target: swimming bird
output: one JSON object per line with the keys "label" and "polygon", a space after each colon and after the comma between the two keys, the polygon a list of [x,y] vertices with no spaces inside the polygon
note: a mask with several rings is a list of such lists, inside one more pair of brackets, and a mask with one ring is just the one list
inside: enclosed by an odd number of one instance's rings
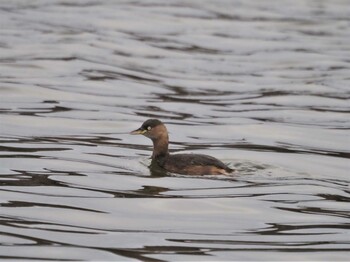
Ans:
{"label": "swimming bird", "polygon": [[148,119],[140,127],[129,134],[138,135],[143,135],[152,140],[153,146],[152,163],[155,163],[162,168],[170,172],[187,175],[213,175],[228,174],[234,171],[218,159],[207,155],[199,154],[170,154],[168,149],[169,145],[169,138],[166,126],[158,119]]}

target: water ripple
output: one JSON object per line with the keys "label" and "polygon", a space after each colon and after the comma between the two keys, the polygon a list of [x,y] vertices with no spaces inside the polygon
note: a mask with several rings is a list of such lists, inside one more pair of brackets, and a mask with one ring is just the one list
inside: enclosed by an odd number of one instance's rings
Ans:
{"label": "water ripple", "polygon": [[[349,231],[349,122],[349,10],[347,1],[282,1],[272,0],[267,3],[247,1],[136,1],[79,1],[69,2],[40,0],[35,2],[9,1],[0,3],[1,25],[0,54],[0,257],[4,259],[57,261],[88,260],[172,261],[179,260],[223,261],[240,260],[285,260],[346,261],[350,250]],[[149,117],[161,118],[170,130],[171,151],[209,154],[221,159],[237,171],[231,175],[194,177],[171,174],[150,165],[151,141],[127,134]]]}

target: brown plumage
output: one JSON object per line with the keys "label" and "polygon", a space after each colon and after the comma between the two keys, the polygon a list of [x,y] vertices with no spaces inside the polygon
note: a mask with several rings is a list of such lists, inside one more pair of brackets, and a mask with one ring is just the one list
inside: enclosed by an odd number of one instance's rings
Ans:
{"label": "brown plumage", "polygon": [[168,145],[169,143],[168,132],[164,124],[160,121],[156,119],[150,119],[145,121],[139,129],[131,132],[131,134],[141,134],[151,139],[153,143],[153,148],[152,161],[157,163],[161,167],[170,172],[189,175],[212,175],[227,174],[234,171],[219,160],[211,156],[199,154],[169,154]]}

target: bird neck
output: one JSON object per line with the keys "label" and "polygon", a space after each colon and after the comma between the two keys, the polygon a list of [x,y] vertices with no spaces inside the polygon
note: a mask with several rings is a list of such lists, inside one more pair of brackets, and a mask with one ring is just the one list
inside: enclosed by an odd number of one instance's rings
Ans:
{"label": "bird neck", "polygon": [[164,135],[156,139],[152,140],[153,142],[153,151],[152,158],[153,160],[161,158],[167,157],[169,153],[168,152],[168,136],[169,135],[165,134]]}

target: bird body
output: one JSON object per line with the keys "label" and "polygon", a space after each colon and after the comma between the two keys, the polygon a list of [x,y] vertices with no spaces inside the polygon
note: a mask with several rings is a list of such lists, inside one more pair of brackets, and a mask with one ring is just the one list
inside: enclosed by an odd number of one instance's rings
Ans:
{"label": "bird body", "polygon": [[199,154],[170,154],[168,150],[169,141],[168,132],[164,124],[157,119],[150,119],[145,121],[139,129],[131,132],[131,134],[141,134],[151,139],[153,143],[153,148],[152,161],[169,172],[188,175],[214,175],[227,174],[233,172],[233,170],[216,158],[207,155]]}

